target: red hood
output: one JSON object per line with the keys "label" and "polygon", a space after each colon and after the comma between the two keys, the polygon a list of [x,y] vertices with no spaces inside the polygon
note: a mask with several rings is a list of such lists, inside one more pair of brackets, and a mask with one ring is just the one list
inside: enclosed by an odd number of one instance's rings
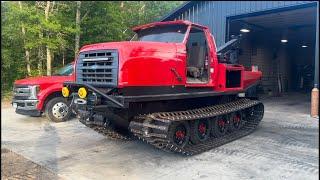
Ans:
{"label": "red hood", "polygon": [[38,77],[31,77],[23,79],[17,80],[15,81],[15,85],[40,85],[40,89],[43,89],[51,85],[59,83],[62,83],[66,81],[72,81],[73,77],[72,79],[73,76],[40,76]]}
{"label": "red hood", "polygon": [[[69,76],[40,76],[38,77],[31,77],[23,79],[16,80],[15,83],[17,85],[35,85],[48,84],[61,83],[67,80]],[[71,75],[70,78],[71,80]]]}
{"label": "red hood", "polygon": [[119,51],[120,61],[120,66],[127,61],[131,59],[139,58],[160,57],[163,59],[169,58],[176,57],[177,52],[180,53],[185,53],[185,45],[182,43],[171,43],[157,42],[135,41],[125,41],[121,42],[116,42],[100,43],[89,45],[87,45],[81,48],[80,52],[99,50],[110,49],[116,49]]}
{"label": "red hood", "polygon": [[[145,68],[150,69],[160,69],[164,68],[167,69],[170,67],[176,66],[177,63],[184,63],[184,58],[186,52],[184,43],[174,43],[156,42],[134,41],[126,41],[122,42],[117,42],[101,43],[84,46],[79,53],[87,51],[108,50],[117,50],[119,53],[119,78],[118,76],[119,87],[127,84],[130,80],[130,78],[138,78],[142,79],[148,76],[145,72]],[[156,72],[152,72],[156,76],[160,76]],[[141,82],[136,80],[132,81]]]}
{"label": "red hood", "polygon": [[144,52],[169,52],[173,53],[176,52],[176,47],[177,43],[166,43],[160,42],[130,41],[125,41],[121,42],[117,42],[99,43],[95,44],[87,45],[81,48],[80,52],[95,50],[112,49],[117,49],[121,51],[122,53],[127,54],[129,53],[130,56],[137,54],[135,53]]}

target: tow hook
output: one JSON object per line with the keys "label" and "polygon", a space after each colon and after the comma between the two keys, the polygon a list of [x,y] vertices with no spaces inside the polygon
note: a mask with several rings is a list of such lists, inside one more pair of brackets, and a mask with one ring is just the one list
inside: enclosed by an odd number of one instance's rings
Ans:
{"label": "tow hook", "polygon": [[87,101],[83,99],[78,98],[74,100],[74,103],[79,105],[83,105],[87,104]]}

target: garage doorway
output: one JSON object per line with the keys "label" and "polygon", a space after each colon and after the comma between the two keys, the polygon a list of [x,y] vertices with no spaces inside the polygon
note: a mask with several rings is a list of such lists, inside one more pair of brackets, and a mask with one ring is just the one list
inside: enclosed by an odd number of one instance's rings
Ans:
{"label": "garage doorway", "polygon": [[241,33],[243,36],[241,43],[241,48],[239,58],[239,63],[249,68],[253,65],[257,66],[263,73],[262,83],[258,91],[263,94],[276,95],[281,95],[285,93],[295,93],[310,94],[314,84],[314,69],[316,29],[316,6],[299,6],[265,12],[236,16],[227,18],[227,40],[233,35],[237,35]]}

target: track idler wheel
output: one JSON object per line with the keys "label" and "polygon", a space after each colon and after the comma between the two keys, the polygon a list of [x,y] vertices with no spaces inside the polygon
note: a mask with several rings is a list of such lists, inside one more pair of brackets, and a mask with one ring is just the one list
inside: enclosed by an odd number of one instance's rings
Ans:
{"label": "track idler wheel", "polygon": [[255,107],[255,113],[258,120],[259,120],[263,119],[264,113],[264,106],[261,102],[261,104],[259,104],[256,106]]}
{"label": "track idler wheel", "polygon": [[251,120],[255,119],[260,121],[263,118],[264,114],[264,105],[261,103],[253,107],[247,109],[246,112],[246,117],[249,121],[253,121]]}
{"label": "track idler wheel", "polygon": [[169,130],[169,141],[175,145],[180,147],[182,148],[189,142],[190,136],[190,127],[188,123],[189,122],[174,122],[170,125]]}
{"label": "track idler wheel", "polygon": [[215,137],[219,137],[224,136],[227,132],[229,127],[229,123],[228,116],[226,115],[221,115],[223,116],[218,116],[213,119],[212,131],[212,135]]}
{"label": "track idler wheel", "polygon": [[196,120],[192,122],[191,123],[191,135],[190,139],[193,144],[197,144],[206,141],[210,136],[212,126],[211,125],[211,121],[207,119],[203,119],[199,120]]}

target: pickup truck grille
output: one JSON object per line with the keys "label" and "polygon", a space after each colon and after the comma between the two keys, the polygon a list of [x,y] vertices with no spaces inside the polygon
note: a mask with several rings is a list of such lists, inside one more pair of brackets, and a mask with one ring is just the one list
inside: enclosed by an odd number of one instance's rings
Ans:
{"label": "pickup truck grille", "polygon": [[101,50],[99,51],[92,51],[84,52],[80,53],[79,58],[76,65],[76,81],[79,83],[84,83],[101,87],[116,87],[118,78],[118,50]]}
{"label": "pickup truck grille", "polygon": [[27,86],[14,86],[13,91],[13,98],[19,100],[24,100],[28,99],[31,95],[31,89]]}

